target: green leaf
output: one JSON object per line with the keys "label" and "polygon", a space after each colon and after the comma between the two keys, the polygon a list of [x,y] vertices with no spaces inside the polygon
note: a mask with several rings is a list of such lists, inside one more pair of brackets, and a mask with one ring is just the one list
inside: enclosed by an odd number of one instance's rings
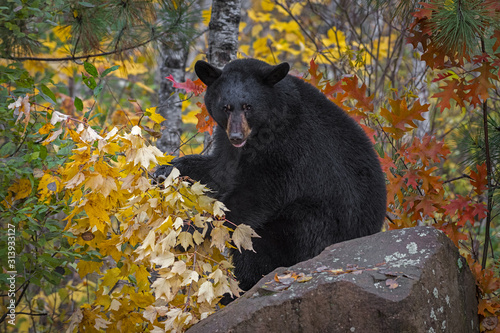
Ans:
{"label": "green leaf", "polygon": [[92,77],[88,77],[84,75],[83,76],[83,81],[87,87],[88,87],[93,90],[97,85],[95,79]]}
{"label": "green leaf", "polygon": [[91,3],[83,1],[79,1],[78,3],[83,6],[86,7],[91,8],[95,7],[95,5]]}
{"label": "green leaf", "polygon": [[54,101],[56,101],[56,99],[55,95],[46,85],[42,84],[40,86],[43,93],[49,97]]}
{"label": "green leaf", "polygon": [[79,111],[82,112],[83,110],[83,104],[82,100],[78,97],[75,97],[74,104],[75,108]]}
{"label": "green leaf", "polygon": [[14,143],[9,141],[10,142],[5,143],[0,149],[0,156],[6,156],[12,154],[16,149],[17,148],[15,144]]}
{"label": "green leaf", "polygon": [[39,97],[40,96],[45,100],[50,103],[55,105],[56,103],[52,98],[47,95],[42,91],[40,89],[39,93]]}
{"label": "green leaf", "polygon": [[99,77],[98,76],[98,72],[94,65],[90,63],[86,62],[84,62],[84,67],[87,72],[95,78]]}
{"label": "green leaf", "polygon": [[93,92],[94,96],[98,96],[102,90],[104,86],[104,83],[100,83],[97,87],[94,88]]}
{"label": "green leaf", "polygon": [[104,77],[110,73],[118,69],[119,67],[119,65],[115,65],[110,68],[108,68],[101,74],[101,78]]}

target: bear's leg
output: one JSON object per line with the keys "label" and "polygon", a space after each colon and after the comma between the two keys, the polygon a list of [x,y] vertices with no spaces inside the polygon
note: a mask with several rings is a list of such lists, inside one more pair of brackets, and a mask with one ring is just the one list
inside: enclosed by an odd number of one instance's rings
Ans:
{"label": "bear's leg", "polygon": [[171,172],[173,167],[179,169],[181,176],[186,176],[205,185],[213,191],[220,192],[224,185],[222,181],[216,179],[216,173],[213,172],[214,168],[214,160],[212,156],[194,155],[189,155],[172,160],[171,165],[162,165],[156,170],[154,175],[158,180],[158,177],[167,177]]}

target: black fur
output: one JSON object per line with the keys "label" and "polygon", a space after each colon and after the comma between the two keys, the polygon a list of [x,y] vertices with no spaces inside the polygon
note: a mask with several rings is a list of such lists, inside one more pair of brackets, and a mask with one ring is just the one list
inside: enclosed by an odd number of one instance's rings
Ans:
{"label": "black fur", "polygon": [[[253,240],[255,252],[232,250],[236,274],[242,290],[248,290],[264,275],[281,266],[289,266],[318,255],[324,248],[331,244],[379,232],[383,223],[386,209],[386,196],[385,183],[378,159],[370,141],[357,123],[316,89],[298,78],[286,74],[289,68],[288,64],[273,66],[254,59],[232,61],[221,71],[204,62],[198,62],[195,68],[200,79],[208,85],[205,97],[207,109],[217,123],[214,140],[215,148],[210,156],[191,155],[176,159],[172,163],[182,174],[202,182],[215,191],[213,195],[228,207],[227,219],[234,223],[250,225],[261,237]],[[225,105],[229,105],[239,112],[244,112],[251,132],[246,143],[240,149],[231,144],[226,133],[228,114]],[[167,172],[167,169],[160,169],[158,173]]]}

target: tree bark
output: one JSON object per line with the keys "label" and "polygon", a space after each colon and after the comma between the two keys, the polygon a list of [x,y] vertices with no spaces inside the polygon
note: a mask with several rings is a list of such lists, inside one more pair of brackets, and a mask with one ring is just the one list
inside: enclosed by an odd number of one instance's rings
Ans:
{"label": "tree bark", "polygon": [[[237,58],[238,42],[239,25],[241,17],[241,0],[213,0],[212,4],[211,17],[209,25],[208,50],[207,59],[209,63],[221,69],[229,62]],[[213,137],[206,132],[204,142],[205,152],[211,152]]]}
{"label": "tree bark", "polygon": [[156,145],[162,152],[166,152],[175,156],[179,155],[180,140],[182,132],[182,105],[178,93],[180,92],[173,87],[173,83],[166,79],[167,76],[172,75],[176,82],[185,82],[185,64],[188,53],[188,46],[183,43],[174,42],[169,43],[159,42],[159,57],[158,57],[160,81],[158,96],[159,100],[158,111],[166,120],[162,124],[162,137],[157,141]]}
{"label": "tree bark", "polygon": [[236,59],[238,44],[238,39],[239,25],[241,17],[241,0],[214,0],[212,4],[211,19],[209,25],[208,52],[207,57],[209,63],[220,68],[232,60]]}

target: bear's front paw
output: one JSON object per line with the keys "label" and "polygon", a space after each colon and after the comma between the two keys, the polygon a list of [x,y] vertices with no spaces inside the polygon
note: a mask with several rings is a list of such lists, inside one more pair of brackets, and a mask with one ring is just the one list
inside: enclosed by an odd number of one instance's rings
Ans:
{"label": "bear's front paw", "polygon": [[153,179],[152,181],[153,185],[155,185],[163,183],[168,176],[169,176],[173,169],[173,165],[160,165],[156,170],[153,175]]}

